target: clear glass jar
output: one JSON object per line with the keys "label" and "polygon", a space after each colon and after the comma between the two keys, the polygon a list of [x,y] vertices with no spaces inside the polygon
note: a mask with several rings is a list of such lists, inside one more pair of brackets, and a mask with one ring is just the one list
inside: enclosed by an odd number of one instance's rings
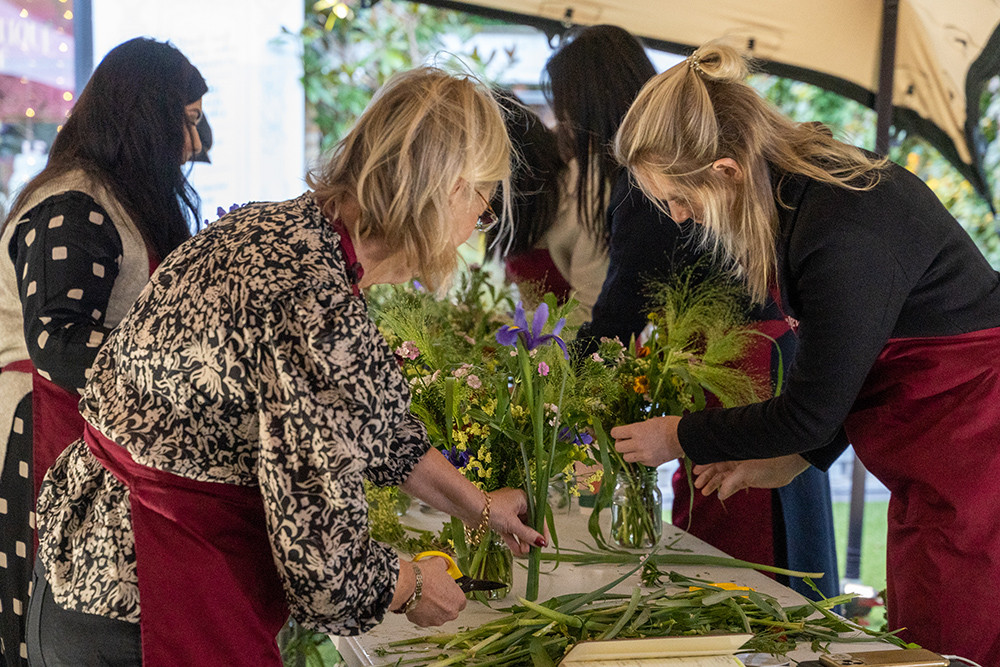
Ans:
{"label": "clear glass jar", "polygon": [[658,486],[657,469],[635,464],[619,471],[612,497],[612,515],[611,536],[616,545],[626,548],[650,548],[658,543],[662,535],[662,494]]}
{"label": "clear glass jar", "polygon": [[478,545],[470,545],[469,557],[472,561],[464,571],[471,578],[505,583],[505,587],[477,593],[469,593],[468,598],[475,599],[477,595],[482,595],[488,600],[502,600],[509,592],[513,582],[513,554],[501,536],[490,530]]}

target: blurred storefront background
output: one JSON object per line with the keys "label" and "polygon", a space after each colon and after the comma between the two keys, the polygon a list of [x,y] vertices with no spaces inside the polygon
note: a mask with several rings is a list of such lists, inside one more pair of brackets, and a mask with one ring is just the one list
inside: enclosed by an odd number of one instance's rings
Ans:
{"label": "blurred storefront background", "polygon": [[301,82],[301,61],[296,40],[285,37],[298,32],[303,20],[302,0],[242,0],[235,2],[187,0],[0,0],[0,213],[6,214],[15,191],[43,167],[48,150],[92,69],[113,46],[140,35],[172,42],[200,69],[210,87],[203,104],[214,134],[209,164],[193,164],[189,177],[202,199],[202,218],[214,220],[216,209],[255,200],[285,199],[303,192],[306,166],[304,155],[305,110]]}

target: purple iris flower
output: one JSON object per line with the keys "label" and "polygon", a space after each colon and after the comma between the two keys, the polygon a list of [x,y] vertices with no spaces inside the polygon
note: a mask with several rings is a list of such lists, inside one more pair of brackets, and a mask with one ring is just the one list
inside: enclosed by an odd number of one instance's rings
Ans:
{"label": "purple iris flower", "polygon": [[467,465],[470,457],[468,453],[469,452],[457,450],[454,446],[442,452],[444,456],[455,468],[460,469]]}
{"label": "purple iris flower", "polygon": [[578,446],[590,445],[593,441],[593,437],[589,433],[573,430],[568,427],[565,427],[559,431],[558,440],[570,442]]}
{"label": "purple iris flower", "polygon": [[549,310],[546,303],[542,302],[535,311],[529,325],[523,306],[523,302],[519,302],[516,307],[513,325],[503,325],[496,334],[496,339],[499,344],[506,346],[514,346],[519,336],[528,352],[550,341],[555,341],[563,351],[564,357],[568,360],[568,353],[565,341],[558,335],[565,324],[565,318],[559,318],[550,335],[542,333],[549,316]]}

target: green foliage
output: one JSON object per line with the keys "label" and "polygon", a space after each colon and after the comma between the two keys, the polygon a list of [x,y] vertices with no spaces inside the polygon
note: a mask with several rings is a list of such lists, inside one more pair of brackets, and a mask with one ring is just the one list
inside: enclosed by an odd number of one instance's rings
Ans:
{"label": "green foliage", "polygon": [[[874,642],[881,641],[905,647],[905,643],[891,635],[873,632],[834,615],[829,609],[849,601],[852,596],[840,596],[802,605],[782,606],[775,597],[752,590],[728,590],[725,586],[671,572],[668,585],[645,592],[636,586],[628,596],[608,592],[638,570],[638,565],[622,577],[589,593],[565,595],[536,604],[523,599],[505,615],[476,628],[452,634],[439,634],[393,642],[385,652],[400,653],[402,661],[410,645],[429,644],[429,651],[423,650],[421,660],[433,667],[452,665],[486,665],[515,667],[556,663],[579,641],[718,634],[752,634],[740,650],[783,655],[803,645],[820,652],[832,641]],[[436,652],[437,661],[430,662]],[[841,633],[851,633],[848,639]]]}
{"label": "green foliage", "polygon": [[[331,667],[341,662],[339,654],[332,646],[332,640],[325,634],[316,632],[301,625],[293,618],[289,618],[278,634],[277,641],[280,651],[283,664],[287,667]],[[327,659],[332,652],[333,660]]]}
{"label": "green foliage", "polygon": [[363,110],[376,90],[394,73],[420,65],[431,59],[438,66],[471,72],[483,78],[486,68],[495,54],[484,56],[474,49],[452,53],[445,53],[442,37],[446,35],[457,36],[463,43],[479,30],[484,21],[463,13],[432,8],[421,4],[396,0],[383,0],[371,7],[363,8],[358,0],[339,2],[305,0],[306,21],[299,34],[302,44],[303,82],[309,113],[322,135],[321,148],[325,151],[340,138]]}

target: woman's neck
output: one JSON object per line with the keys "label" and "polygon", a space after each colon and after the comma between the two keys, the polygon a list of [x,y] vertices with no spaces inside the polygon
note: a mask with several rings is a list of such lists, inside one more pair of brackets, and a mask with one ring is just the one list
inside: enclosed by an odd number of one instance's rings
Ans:
{"label": "woman's neck", "polygon": [[[398,253],[390,253],[380,239],[370,237],[363,239],[352,236],[351,240],[358,261],[364,269],[359,287],[363,289],[376,284],[395,284],[407,282],[413,277],[412,272],[407,270],[404,263],[399,260]],[[354,199],[347,199],[336,206],[337,216],[348,230],[357,229],[357,223],[360,216],[360,207]]]}

